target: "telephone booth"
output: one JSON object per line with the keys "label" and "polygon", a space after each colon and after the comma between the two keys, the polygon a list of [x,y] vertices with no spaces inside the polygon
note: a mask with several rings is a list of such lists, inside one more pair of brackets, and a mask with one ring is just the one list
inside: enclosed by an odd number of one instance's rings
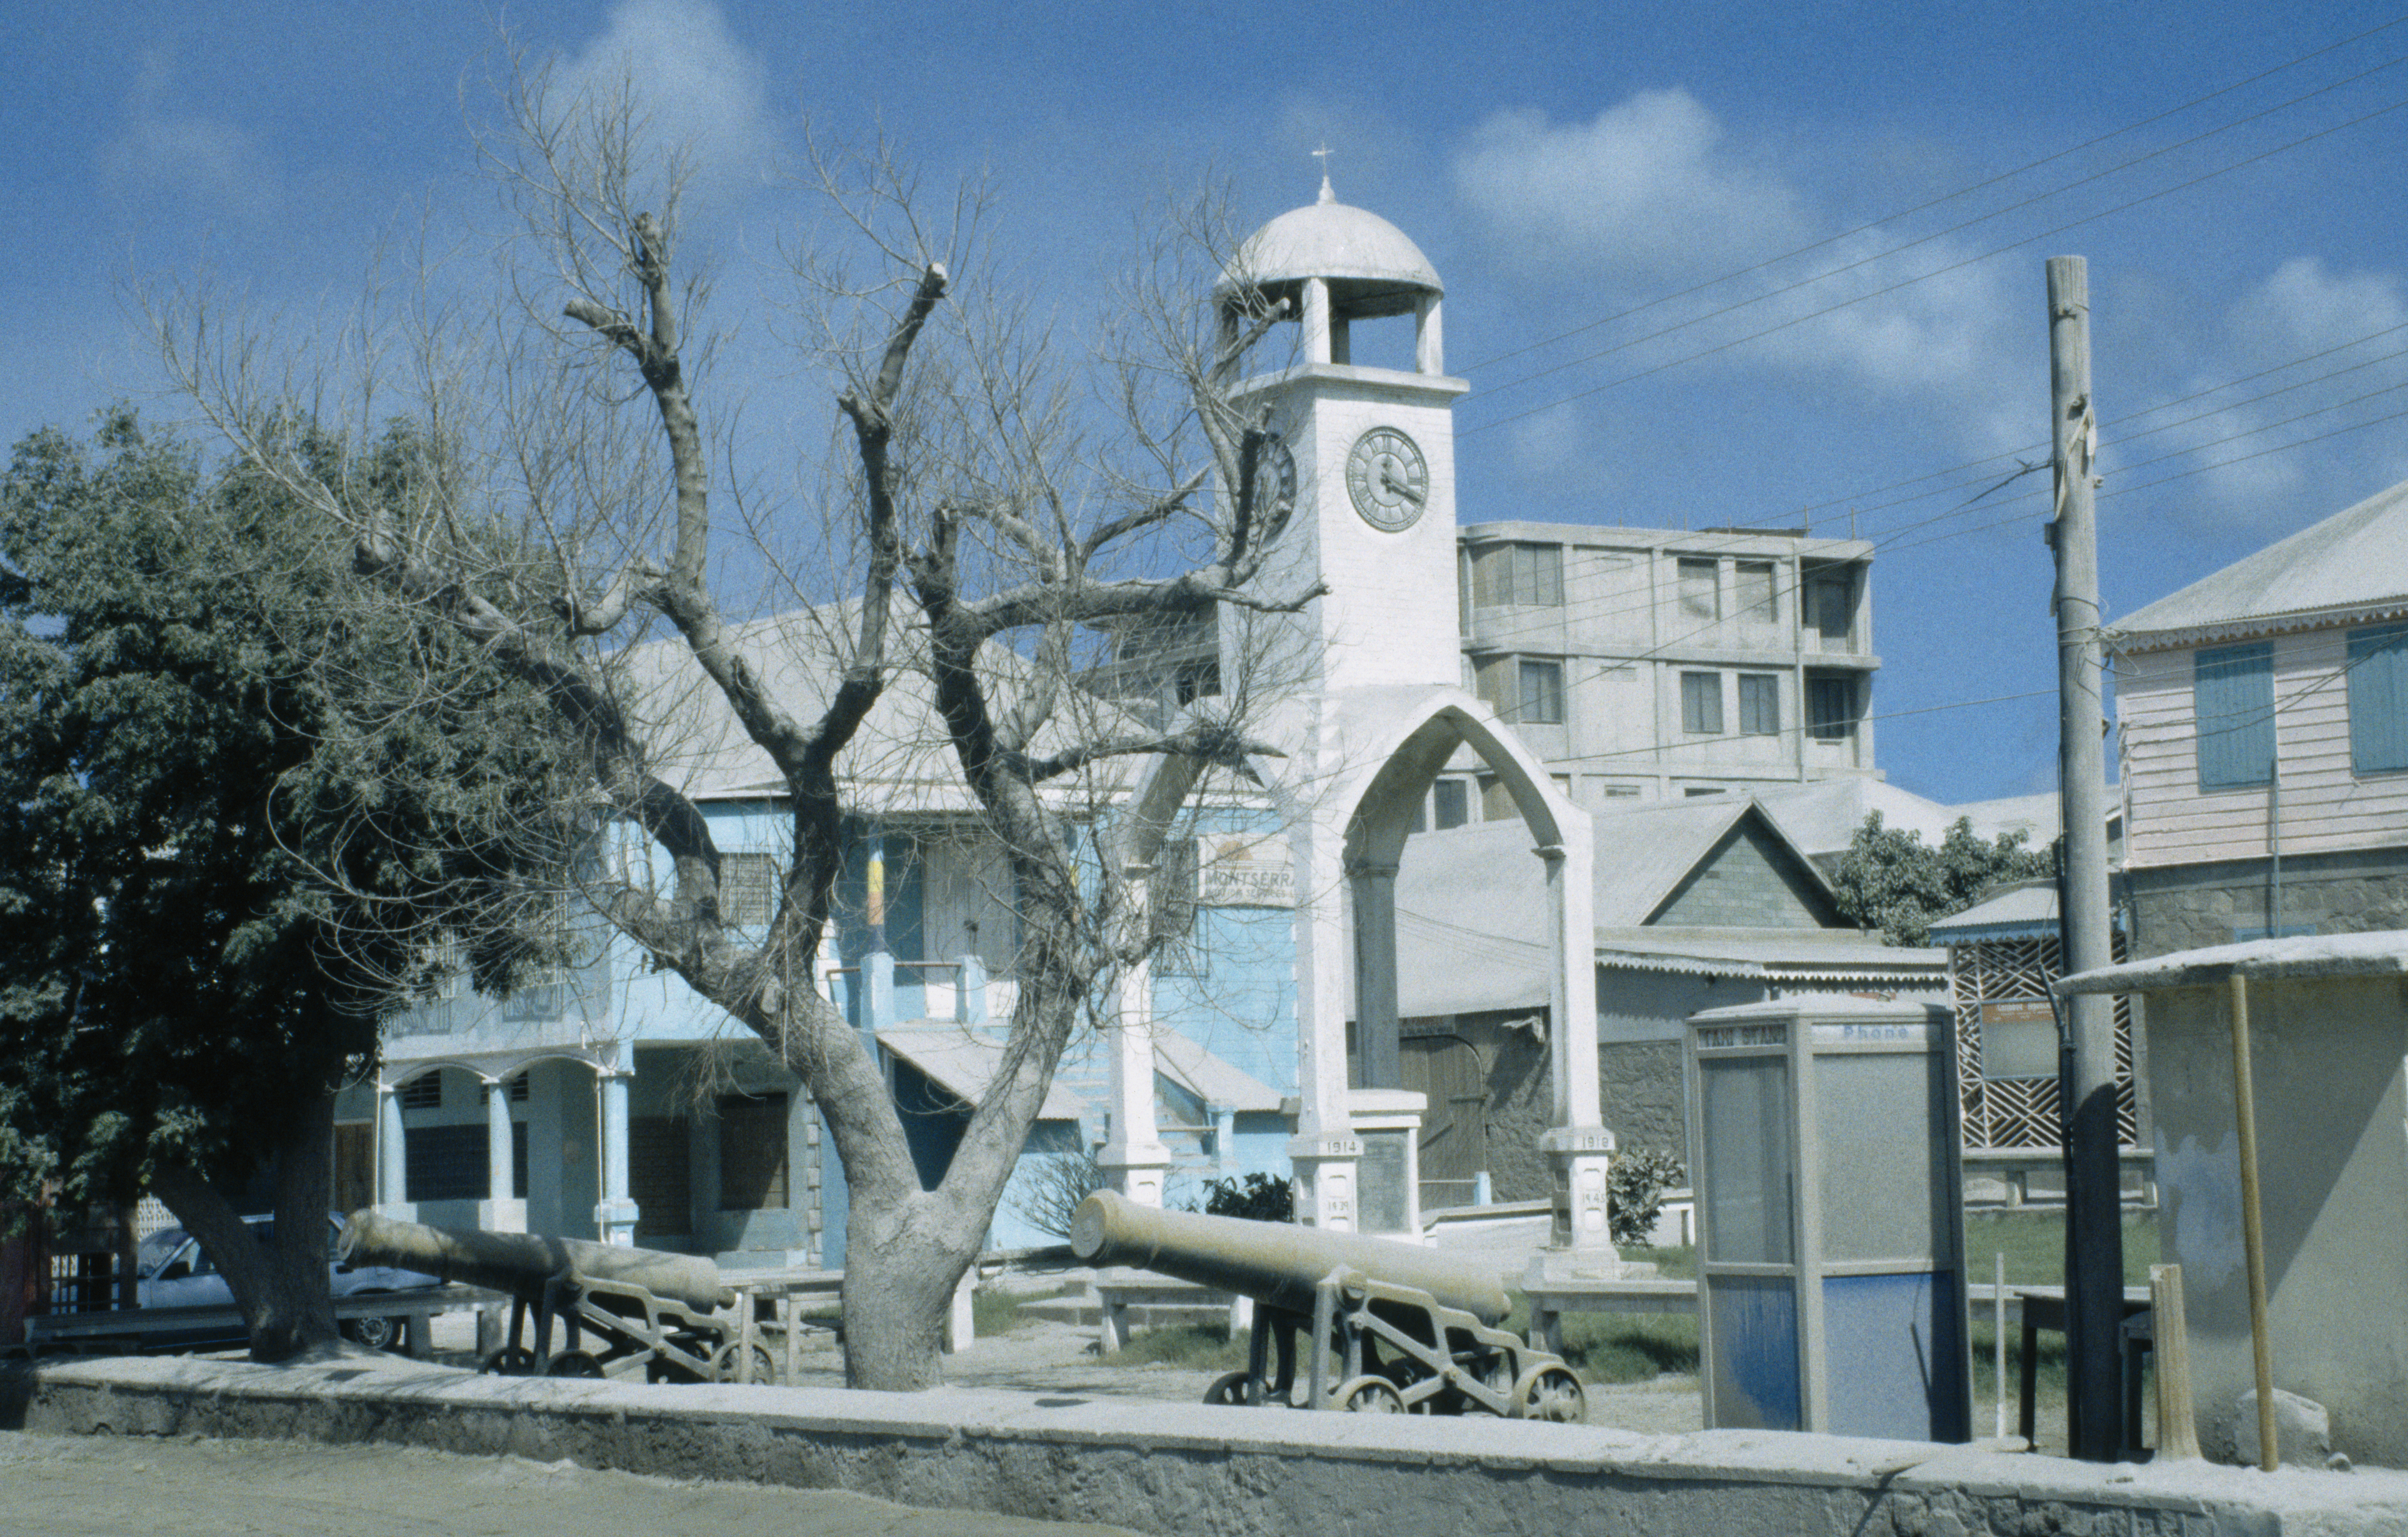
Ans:
{"label": "telephone booth", "polygon": [[1939,1005],[1834,996],[1801,996],[1703,1012],[1689,1019],[1684,1056],[1690,1167],[1698,1202],[1701,1371],[1705,1424],[1949,1442],[1970,1439],[1971,1386],[1957,1111],[1949,1012]]}

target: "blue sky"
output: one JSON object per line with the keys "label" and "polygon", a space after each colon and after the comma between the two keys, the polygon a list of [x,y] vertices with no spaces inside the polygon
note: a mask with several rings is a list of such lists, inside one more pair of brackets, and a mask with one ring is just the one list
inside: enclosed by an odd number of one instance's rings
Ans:
{"label": "blue sky", "polygon": [[[2407,324],[2398,180],[2408,152],[2408,23],[2387,4],[2245,5],[1144,6],[623,2],[511,6],[516,36],[578,71],[633,62],[662,123],[702,146],[707,172],[692,237],[722,267],[723,315],[762,313],[775,294],[758,263],[798,222],[797,198],[769,170],[796,148],[802,113],[832,134],[894,133],[939,185],[984,165],[1001,192],[998,250],[1073,329],[1150,196],[1226,177],[1250,224],[1311,197],[1324,143],[1340,197],[1385,215],[1416,238],[1448,283],[1448,363],[1474,385],[1458,410],[1461,515],[1680,526],[1798,523],[1875,538],[1881,760],[1898,783],[1951,801],[2050,787],[2054,705],[2046,697],[1942,709],[2053,686],[2042,473],[1960,508],[2043,439],[2047,399],[2042,258],[2088,257],[2104,469],[2101,564],[2110,615],[2134,608],[2408,475]],[[0,105],[9,261],[0,265],[0,428],[15,437],[159,388],[128,288],[204,270],[262,309],[294,313],[351,302],[380,238],[434,223],[466,246],[494,226],[466,124],[490,113],[494,18],[488,7],[127,4],[19,10],[0,35],[12,92]],[[819,440],[828,406],[765,347],[732,355],[722,381],[763,429]]]}

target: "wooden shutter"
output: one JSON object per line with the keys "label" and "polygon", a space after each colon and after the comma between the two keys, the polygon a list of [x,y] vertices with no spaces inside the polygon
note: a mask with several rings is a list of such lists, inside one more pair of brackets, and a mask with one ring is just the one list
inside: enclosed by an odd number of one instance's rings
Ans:
{"label": "wooden shutter", "polygon": [[2271,641],[2204,649],[2196,652],[2194,694],[2199,784],[2203,791],[2269,783],[2274,749]]}
{"label": "wooden shutter", "polygon": [[2348,704],[2353,770],[2360,775],[2408,769],[2408,624],[2353,630],[2348,637]]}
{"label": "wooden shutter", "polygon": [[719,1204],[722,1210],[781,1209],[787,1205],[787,1096],[776,1094],[758,1097],[723,1096],[719,1102],[721,1163]]}
{"label": "wooden shutter", "polygon": [[639,1210],[635,1232],[638,1241],[689,1235],[692,1230],[689,1134],[688,1123],[682,1118],[661,1116],[631,1116],[628,1123],[629,1195]]}

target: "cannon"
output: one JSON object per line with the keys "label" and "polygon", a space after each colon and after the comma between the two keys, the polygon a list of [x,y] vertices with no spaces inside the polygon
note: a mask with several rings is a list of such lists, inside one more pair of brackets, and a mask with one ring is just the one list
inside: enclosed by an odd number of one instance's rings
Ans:
{"label": "cannon", "polygon": [[[364,1209],[344,1219],[337,1253],[346,1263],[393,1265],[503,1292],[514,1299],[510,1325],[503,1344],[484,1357],[482,1370],[511,1374],[631,1378],[640,1372],[648,1381],[771,1381],[771,1357],[757,1345],[748,1358],[736,1343],[734,1325],[714,1314],[736,1304],[736,1294],[721,1286],[716,1265],[709,1258],[529,1234],[443,1228],[385,1217]],[[566,1324],[567,1349],[553,1355],[551,1331],[555,1318]],[[529,1310],[536,1315],[532,1344],[521,1343]],[[581,1334],[591,1332],[602,1344],[598,1352],[580,1348]]]}
{"label": "cannon", "polygon": [[[1585,1416],[1584,1395],[1577,1375],[1559,1358],[1500,1329],[1511,1303],[1495,1271],[1412,1243],[1289,1225],[1157,1210],[1103,1190],[1086,1198],[1072,1215],[1071,1249],[1085,1263],[1140,1268],[1253,1299],[1256,1304],[1247,1368],[1216,1380],[1205,1396],[1206,1403],[1296,1406],[1296,1337],[1302,1331],[1312,1343],[1303,1407],[1359,1412],[1473,1414],[1575,1423]],[[1337,1357],[1336,1386],[1329,1386],[1332,1353]]]}

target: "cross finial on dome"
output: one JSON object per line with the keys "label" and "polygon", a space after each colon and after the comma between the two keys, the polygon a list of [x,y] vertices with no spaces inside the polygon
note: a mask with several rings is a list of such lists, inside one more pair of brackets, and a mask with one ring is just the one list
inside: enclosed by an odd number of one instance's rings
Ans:
{"label": "cross finial on dome", "polygon": [[1322,163],[1322,183],[1317,200],[1318,204],[1335,203],[1334,192],[1328,175],[1328,158],[1332,152],[1325,145],[1310,152]]}

